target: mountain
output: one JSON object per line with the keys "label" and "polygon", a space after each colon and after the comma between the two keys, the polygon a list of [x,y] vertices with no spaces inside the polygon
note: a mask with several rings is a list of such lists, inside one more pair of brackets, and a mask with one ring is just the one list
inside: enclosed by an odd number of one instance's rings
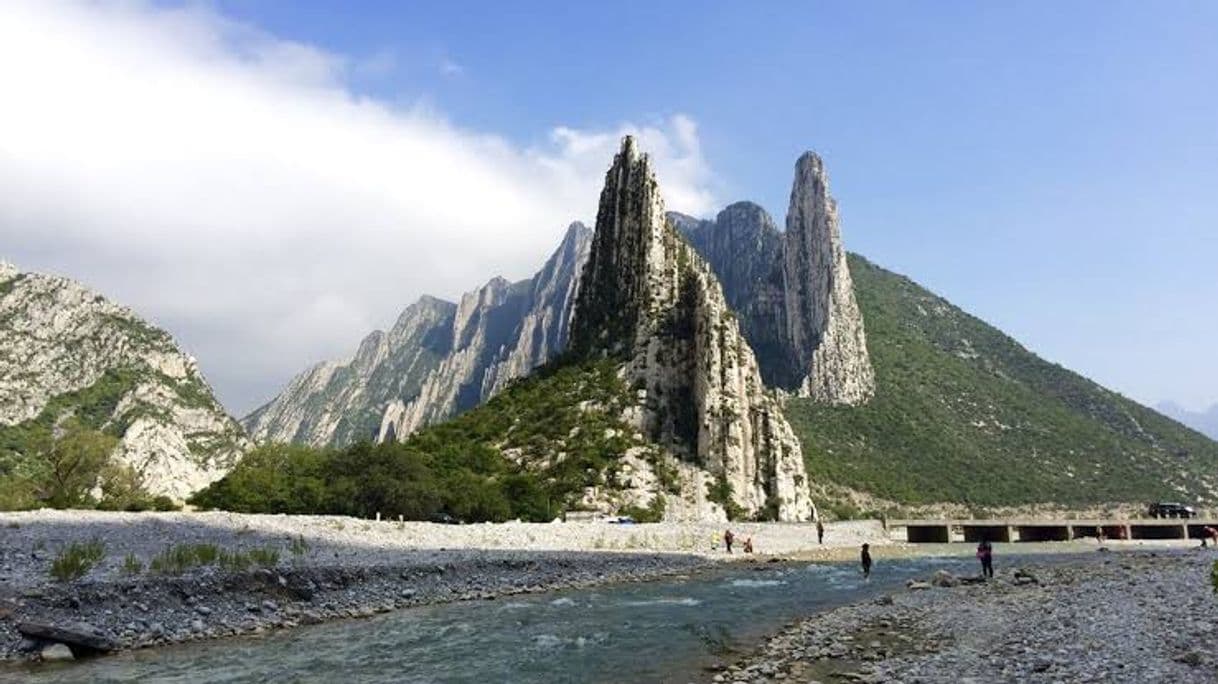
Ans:
{"label": "mountain", "polygon": [[251,436],[259,442],[298,442],[316,446],[343,445],[364,439],[383,441],[403,438],[420,428],[485,402],[514,378],[525,375],[565,348],[576,286],[592,233],[584,224],[572,223],[557,250],[534,277],[512,284],[499,277],[463,296],[458,304],[426,296],[405,309],[390,332],[374,331],[363,340],[354,356],[343,362],[322,362],[293,379],[279,396],[241,420]]}
{"label": "mountain", "polygon": [[865,403],[873,394],[876,382],[868,356],[863,322],[858,309],[842,240],[836,204],[828,190],[828,178],[822,159],[808,151],[797,160],[785,232],[780,232],[763,208],[744,201],[727,206],[713,221],[702,221],[679,214],[670,214],[670,219],[714,269],[733,308],[741,317],[741,325],[757,354],[766,383],[824,403],[854,405]]}
{"label": "mountain", "polygon": [[179,501],[222,476],[249,445],[240,427],[224,412],[192,359],[184,354],[169,335],[141,320],[133,312],[68,279],[35,273],[23,273],[0,261],[0,476],[15,476],[36,466],[40,448],[61,431],[65,420],[73,417],[86,427],[109,434],[118,441],[111,458],[134,468],[148,494],[163,495]]}
{"label": "mountain", "polygon": [[569,353],[576,358],[610,358],[619,364],[618,374],[636,394],[626,413],[628,422],[650,441],[677,455],[681,464],[695,466],[682,489],[683,498],[700,506],[708,488],[721,487],[720,503],[747,516],[794,520],[808,519],[812,512],[800,447],[775,398],[765,389],[756,360],[711,268],[683,238],[665,214],[663,202],[648,156],[638,154],[633,138],[627,137],[607,174],[599,205],[594,239],[577,298]]}
{"label": "mountain", "polygon": [[809,469],[825,481],[868,494],[876,499],[906,505],[960,502],[978,507],[1023,506],[1048,503],[1083,508],[1113,502],[1142,503],[1154,499],[1183,500],[1204,505],[1218,503],[1218,443],[1063,367],[1041,359],[1008,336],[909,280],[852,254],[850,264],[876,375],[874,399],[860,407],[830,406],[795,397],[787,402],[787,414],[802,442]]}
{"label": "mountain", "polygon": [[1206,435],[1212,439],[1218,440],[1218,404],[1212,405],[1208,410],[1197,412],[1188,410],[1171,401],[1166,401],[1158,404],[1155,408],[1160,412]]}

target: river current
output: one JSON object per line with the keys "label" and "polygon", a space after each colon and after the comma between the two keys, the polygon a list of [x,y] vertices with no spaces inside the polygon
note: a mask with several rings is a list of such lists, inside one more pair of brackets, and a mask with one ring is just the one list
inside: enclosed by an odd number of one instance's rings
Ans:
{"label": "river current", "polygon": [[856,563],[742,564],[662,580],[406,609],[366,619],[333,622],[254,637],[233,638],[136,651],[75,663],[0,673],[0,679],[13,676],[31,684],[58,682],[240,683],[251,682],[442,682],[463,683],[512,682],[674,682],[705,679],[701,668],[739,653],[796,618],[839,605],[873,597],[940,568],[975,575],[975,560],[957,556],[879,561],[870,580],[863,580]]}

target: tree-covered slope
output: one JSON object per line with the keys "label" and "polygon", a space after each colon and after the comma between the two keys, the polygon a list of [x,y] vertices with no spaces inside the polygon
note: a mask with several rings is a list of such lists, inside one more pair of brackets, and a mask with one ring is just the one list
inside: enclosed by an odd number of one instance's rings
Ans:
{"label": "tree-covered slope", "polygon": [[801,439],[810,476],[814,482],[832,482],[904,504],[960,502],[982,507],[1050,503],[1078,506],[1114,502],[1142,502],[1154,499],[1182,499],[1203,504],[1218,501],[1218,443],[1075,373],[1037,357],[1008,336],[907,279],[852,254],[850,263],[877,379],[875,399],[860,407],[823,406],[804,399],[789,399],[786,413]]}
{"label": "tree-covered slope", "polygon": [[[195,496],[192,502],[202,507],[251,512],[286,513],[323,513],[432,519],[447,515],[465,521],[502,521],[515,518],[548,522],[569,509],[584,507],[589,490],[602,490],[596,503],[608,503],[614,511],[654,519],[663,513],[663,497],[644,511],[617,496],[623,489],[650,488],[652,496],[673,487],[677,473],[660,465],[661,449],[641,443],[619,417],[630,396],[610,362],[563,363],[559,360],[541,368],[528,377],[516,381],[482,405],[445,422],[418,430],[401,442],[357,443],[341,449],[275,444],[260,447],[244,458],[232,472]],[[660,478],[638,481],[639,459],[646,459]]]}

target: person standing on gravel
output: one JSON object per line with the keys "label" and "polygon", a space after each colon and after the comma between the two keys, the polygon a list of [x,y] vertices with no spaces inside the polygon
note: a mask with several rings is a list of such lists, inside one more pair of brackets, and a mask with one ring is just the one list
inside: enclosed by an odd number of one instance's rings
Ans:
{"label": "person standing on gravel", "polygon": [[727,553],[732,554],[732,545],[734,540],[734,536],[730,529],[726,529],[724,533],[723,537]]}
{"label": "person standing on gravel", "polygon": [[861,563],[864,579],[869,579],[872,566],[872,560],[869,549],[869,543],[863,543],[861,551]]}
{"label": "person standing on gravel", "polygon": [[991,543],[986,539],[982,539],[977,548],[976,554],[982,565],[982,577],[992,579],[994,575],[993,571],[992,560],[993,549]]}
{"label": "person standing on gravel", "polygon": [[816,528],[818,543],[818,545],[823,545],[824,533],[825,529],[822,520],[818,517],[816,521]]}

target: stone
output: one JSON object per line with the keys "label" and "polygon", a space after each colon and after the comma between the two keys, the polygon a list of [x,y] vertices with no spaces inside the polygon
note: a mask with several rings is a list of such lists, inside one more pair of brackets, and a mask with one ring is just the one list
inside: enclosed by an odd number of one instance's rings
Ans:
{"label": "stone", "polygon": [[67,645],[60,643],[51,643],[43,647],[39,653],[40,659],[47,662],[64,661],[71,661],[75,659],[73,652]]}
{"label": "stone", "polygon": [[25,622],[17,624],[17,631],[26,637],[38,640],[58,642],[88,652],[108,652],[117,649],[117,643],[111,638],[90,625],[82,622],[59,624],[32,622]]}
{"label": "stone", "polygon": [[950,572],[946,570],[937,570],[934,574],[930,582],[932,586],[944,588],[956,587],[960,585],[960,579]]}

